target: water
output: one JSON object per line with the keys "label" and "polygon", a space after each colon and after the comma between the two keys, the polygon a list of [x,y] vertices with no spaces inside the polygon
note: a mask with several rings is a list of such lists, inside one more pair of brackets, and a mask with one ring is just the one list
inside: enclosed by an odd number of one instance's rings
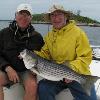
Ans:
{"label": "water", "polygon": [[[100,27],[96,27],[84,26],[80,26],[80,28],[81,28],[86,32],[91,44],[94,45],[99,45],[100,47]],[[34,27],[36,31],[40,32],[42,35],[46,34],[50,29],[50,25],[46,24],[33,24]],[[0,21],[0,29],[4,28],[10,25],[8,24],[11,22],[7,21]]]}
{"label": "water", "polygon": [[[49,26],[51,25],[43,24],[35,24],[33,25],[35,29],[35,30],[39,32],[43,35],[47,33],[49,29]],[[0,21],[0,30],[4,28],[9,26],[10,22],[11,21]]]}
{"label": "water", "polygon": [[86,32],[91,44],[94,45],[99,45],[100,47],[100,27],[95,27],[85,26],[81,26],[82,29]]}

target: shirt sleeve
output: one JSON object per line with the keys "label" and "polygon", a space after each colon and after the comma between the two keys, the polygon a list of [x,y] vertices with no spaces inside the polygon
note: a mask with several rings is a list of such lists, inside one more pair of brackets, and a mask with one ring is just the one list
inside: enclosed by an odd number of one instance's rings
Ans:
{"label": "shirt sleeve", "polygon": [[45,36],[44,39],[44,45],[41,49],[41,51],[35,51],[38,55],[44,58],[48,59],[52,58],[50,56],[50,54],[47,42],[47,36]]}
{"label": "shirt sleeve", "polygon": [[44,45],[44,41],[42,36],[40,35],[42,34],[37,33],[36,34],[30,37],[29,38],[28,42],[26,46],[27,49],[31,50],[35,50],[40,51],[43,45]]}
{"label": "shirt sleeve", "polygon": [[0,31],[0,69],[4,71],[7,66],[10,65],[4,57],[2,52],[3,46],[3,40],[2,31]]}
{"label": "shirt sleeve", "polygon": [[90,74],[89,65],[91,63],[92,59],[92,50],[89,43],[88,39],[86,35],[82,30],[78,39],[77,38],[76,49],[76,56],[75,60],[71,61],[70,60],[70,65],[72,68],[74,70],[79,73],[84,74],[88,74],[86,73]]}

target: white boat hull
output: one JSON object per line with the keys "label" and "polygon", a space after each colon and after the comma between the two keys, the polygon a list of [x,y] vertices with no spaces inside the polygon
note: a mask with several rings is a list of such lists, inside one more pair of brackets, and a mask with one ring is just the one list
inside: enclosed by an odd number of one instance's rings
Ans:
{"label": "white boat hull", "polygon": [[[18,84],[16,84],[12,86],[11,87],[10,89],[4,88],[4,100],[23,100],[24,90],[22,86],[23,85],[16,83]],[[64,90],[56,96],[56,100],[73,100],[73,98],[71,94],[69,89],[66,89]],[[91,64],[90,63],[90,67],[92,74],[92,75],[96,75],[100,77],[100,73],[96,73],[98,72],[99,69],[100,71],[100,61],[93,60]],[[97,95],[100,96],[100,88],[98,86],[100,82],[100,80],[98,80],[95,84],[96,89],[97,91]],[[40,76],[39,78],[38,76],[38,80],[41,80]]]}
{"label": "white boat hull", "polygon": [[[10,89],[4,88],[4,100],[23,100],[24,90],[21,84],[17,84],[13,85]],[[66,100],[67,97],[67,100],[73,100],[73,98],[69,90],[67,89],[64,90],[56,96],[56,100]]]}

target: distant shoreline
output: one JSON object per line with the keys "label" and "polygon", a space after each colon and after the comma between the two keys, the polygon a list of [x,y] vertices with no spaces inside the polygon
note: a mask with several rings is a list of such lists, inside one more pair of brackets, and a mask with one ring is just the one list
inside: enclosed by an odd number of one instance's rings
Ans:
{"label": "distant shoreline", "polygon": [[14,21],[12,20],[0,20],[1,21]]}
{"label": "distant shoreline", "polygon": [[[78,23],[77,26],[85,26],[96,27],[100,27],[100,24],[99,24],[93,23],[95,24],[88,23],[90,24],[84,23]],[[46,22],[32,22],[32,24],[50,24],[52,23]],[[1,21],[5,21],[12,22],[14,20],[0,20]]]}

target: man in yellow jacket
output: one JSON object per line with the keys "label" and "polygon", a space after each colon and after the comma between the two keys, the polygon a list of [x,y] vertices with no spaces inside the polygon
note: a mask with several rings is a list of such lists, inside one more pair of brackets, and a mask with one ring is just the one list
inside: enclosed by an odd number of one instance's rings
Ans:
{"label": "man in yellow jacket", "polygon": [[[76,26],[74,21],[70,21],[70,14],[67,10],[66,12],[63,7],[58,5],[53,5],[53,7],[48,11],[50,11],[47,15],[51,22],[53,26],[53,28],[45,37],[45,44],[41,50],[41,52],[38,52],[39,55],[43,57],[54,61],[60,64],[68,64],[70,68],[77,72],[81,74],[90,75],[91,73],[90,74],[89,64],[91,63],[92,57],[92,51],[87,37],[83,30]],[[39,82],[39,100],[55,100],[55,95],[62,91],[63,89],[68,88],[69,88],[74,98],[74,100],[91,100],[89,96],[87,95],[82,87],[78,82],[71,80],[65,79],[65,81],[55,82],[50,81],[48,80],[44,80],[44,79]]]}

